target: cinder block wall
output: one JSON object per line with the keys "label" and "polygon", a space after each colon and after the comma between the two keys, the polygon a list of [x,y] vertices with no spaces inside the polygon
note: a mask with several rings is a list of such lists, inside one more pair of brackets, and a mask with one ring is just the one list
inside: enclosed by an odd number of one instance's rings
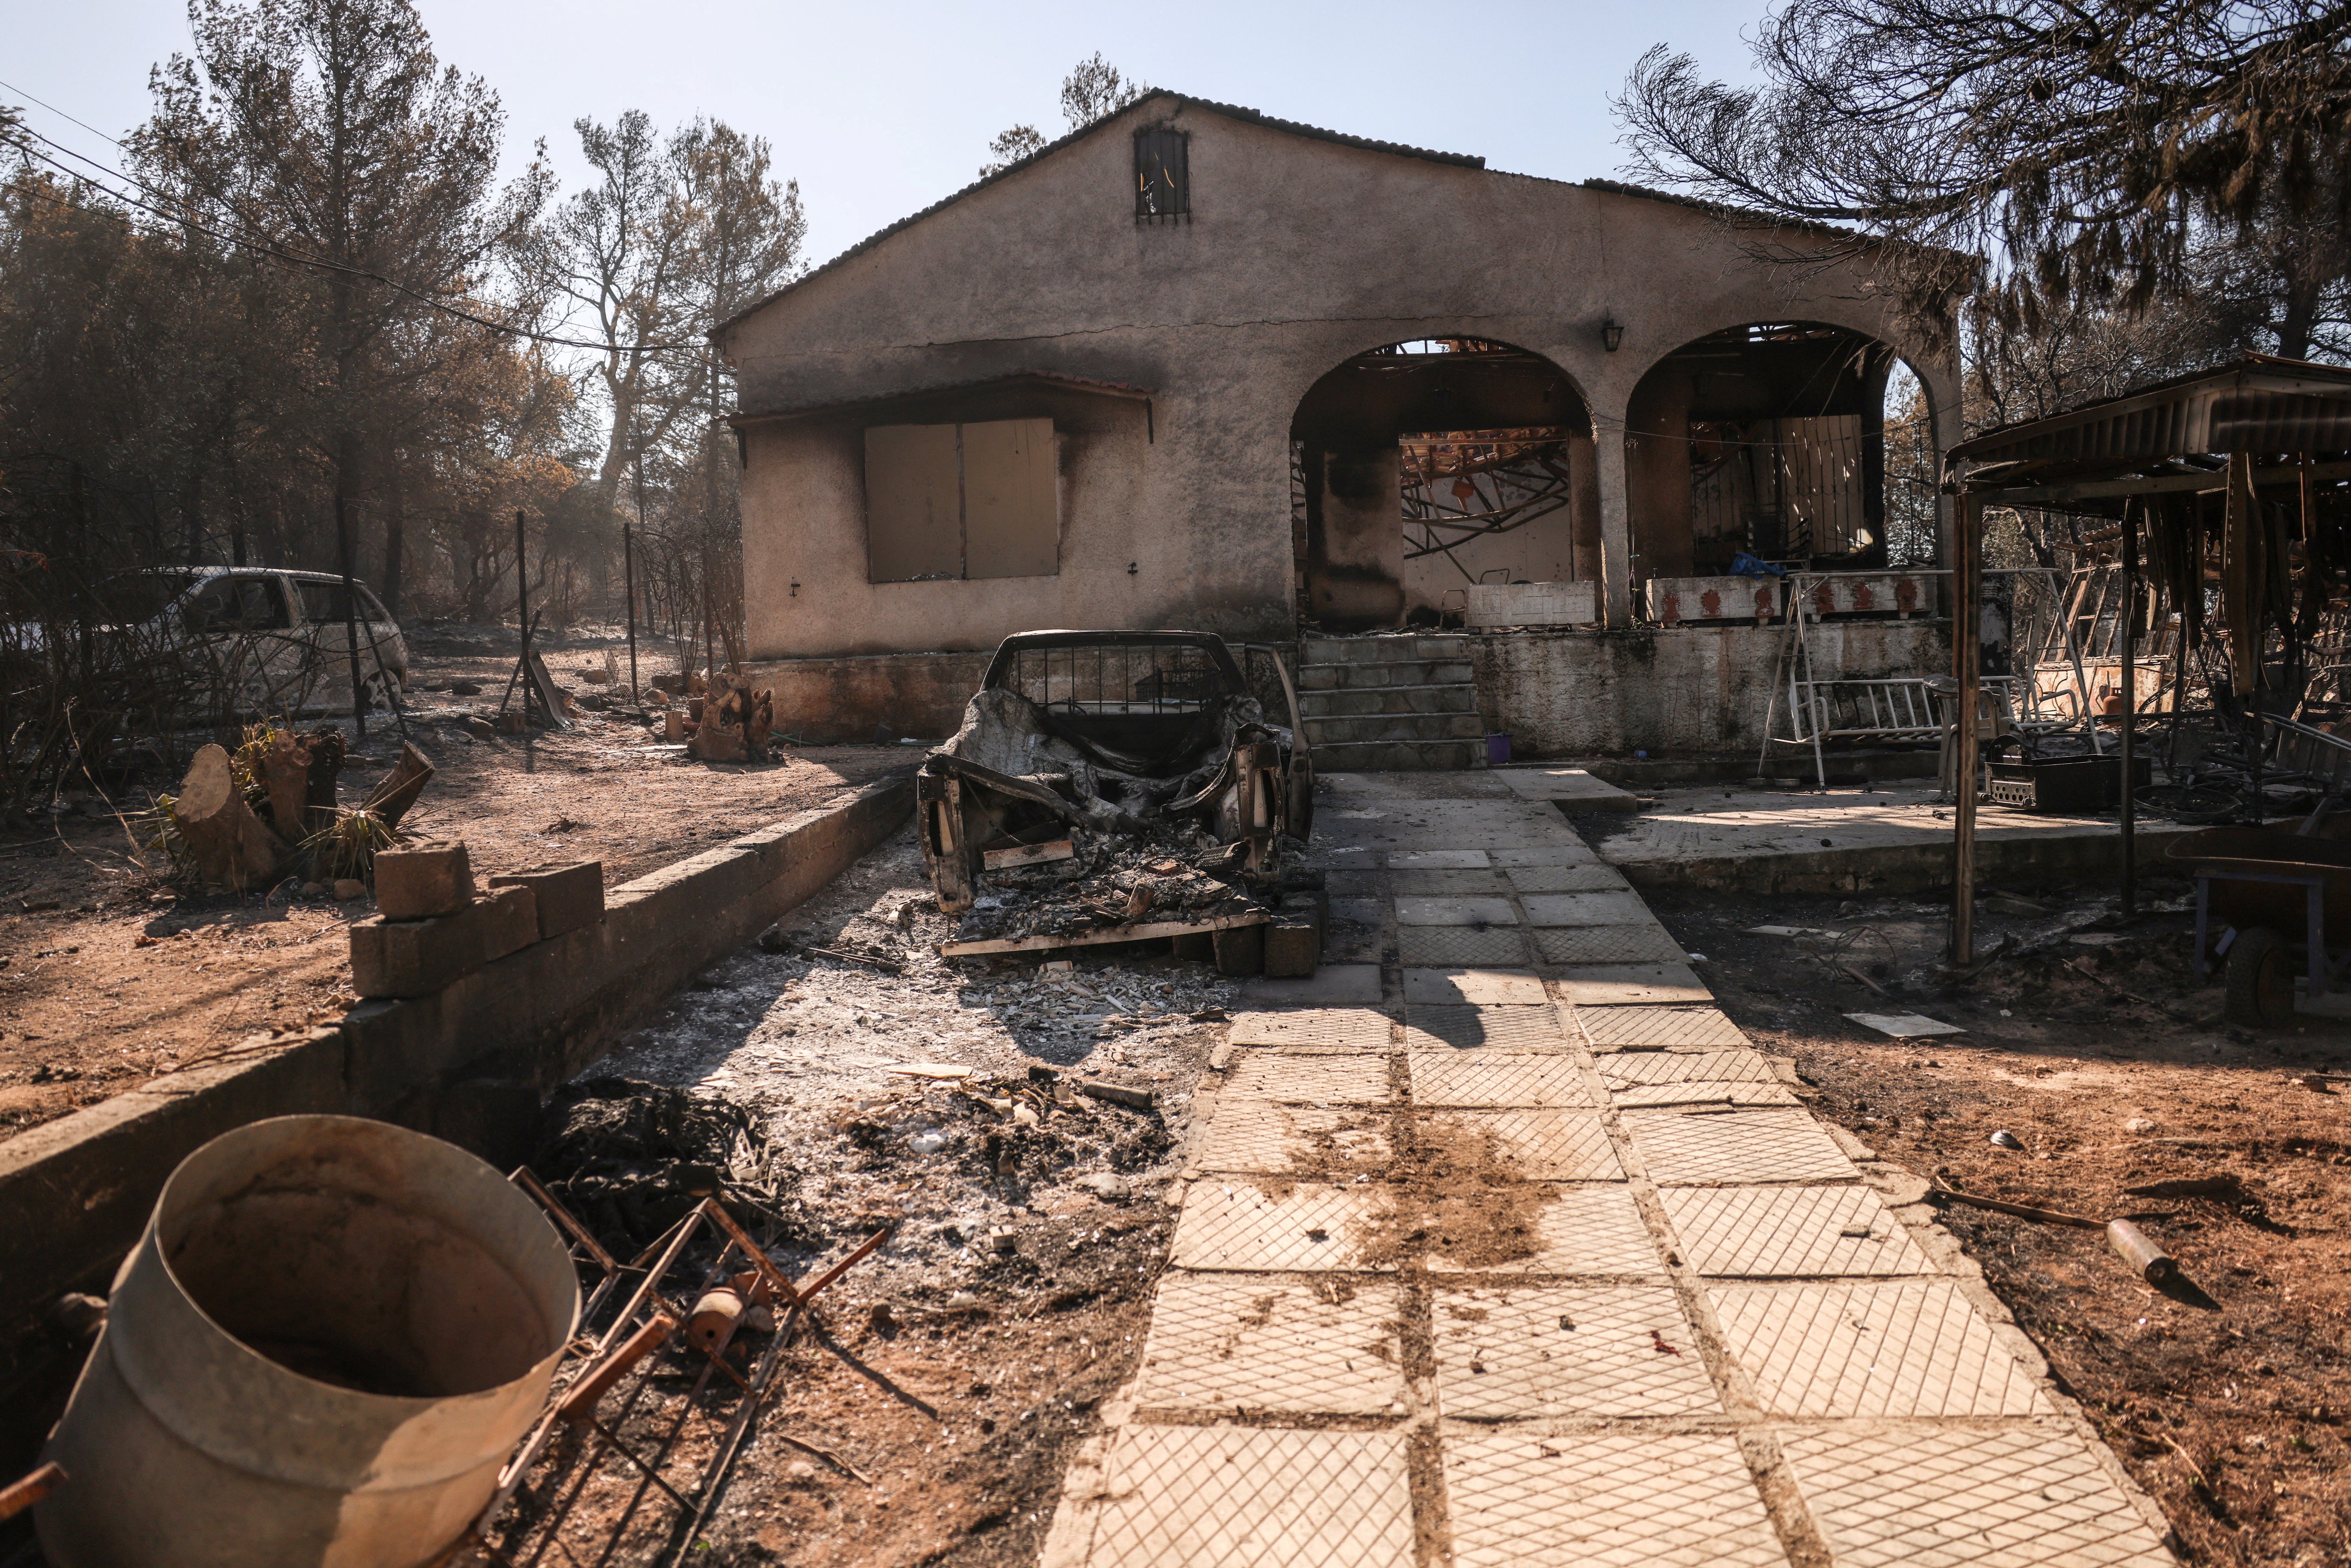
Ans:
{"label": "cinder block wall", "polygon": [[804,812],[607,892],[605,919],[493,961],[431,998],[364,1003],[337,1025],[159,1080],[0,1144],[0,1459],[28,1452],[50,1393],[61,1393],[68,1348],[40,1327],[42,1312],[66,1291],[106,1291],[112,1270],[139,1237],[162,1183],[185,1155],[217,1134],[258,1119],[305,1113],[376,1117],[443,1135],[496,1159],[519,1125],[525,1137],[542,1092],[589,1065],[686,978],[808,897],[910,819],[914,800],[912,768],[872,783],[845,802]]}

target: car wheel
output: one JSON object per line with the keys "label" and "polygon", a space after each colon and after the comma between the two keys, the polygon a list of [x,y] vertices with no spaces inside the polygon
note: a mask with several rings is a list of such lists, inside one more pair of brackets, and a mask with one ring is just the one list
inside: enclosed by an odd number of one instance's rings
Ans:
{"label": "car wheel", "polygon": [[2228,953],[2225,967],[2225,1015],[2230,1021],[2245,1027],[2275,1029],[2290,1023],[2294,1017],[2292,954],[2283,935],[2269,927],[2250,927],[2240,930]]}

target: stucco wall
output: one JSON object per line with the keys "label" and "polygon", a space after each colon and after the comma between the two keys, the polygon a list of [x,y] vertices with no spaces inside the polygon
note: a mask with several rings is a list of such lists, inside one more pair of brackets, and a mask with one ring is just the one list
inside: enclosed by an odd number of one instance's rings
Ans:
{"label": "stucco wall", "polygon": [[[1460,335],[1500,340],[1557,363],[1602,431],[1622,430],[1631,390],[1656,360],[1704,333],[1756,320],[1814,319],[1885,338],[1919,366],[1949,438],[1956,434],[1957,385],[1949,362],[1914,343],[1857,262],[1825,269],[1773,267],[1752,258],[1758,236],[1669,201],[1332,144],[1155,95],[1068,146],[962,197],[786,292],[720,334],[747,414],[778,414],[1019,374],[1053,373],[1151,388],[1154,441],[1133,436],[1145,416],[1131,402],[1102,420],[1131,434],[1066,459],[1062,572],[1056,578],[876,585],[864,581],[859,426],[749,425],[744,496],[747,611],[756,657],[988,646],[1008,632],[1050,625],[1191,625],[1256,639],[1283,635],[1292,614],[1289,428],[1301,395],[1322,374],[1357,352],[1394,341]],[[1190,133],[1191,221],[1138,226],[1132,214],[1131,130],[1161,120]],[[1621,457],[1597,454],[1598,522],[1615,533],[1605,597],[1622,620],[1628,606]],[[1620,351],[1604,349],[1600,327],[1611,318],[1625,328]]]}
{"label": "stucco wall", "polygon": [[746,674],[752,685],[775,691],[776,730],[809,744],[872,742],[877,727],[889,730],[892,738],[914,737],[943,741],[959,728],[969,697],[977,690],[994,650],[759,662],[747,664]]}
{"label": "stucco wall", "polygon": [[[1513,750],[1522,756],[1558,757],[1759,751],[1785,627],[1698,627],[1471,635],[1479,701],[1489,723],[1513,735]],[[1942,673],[1949,664],[1949,622],[1937,620],[1828,622],[1807,630],[1815,669],[1852,678]]]}

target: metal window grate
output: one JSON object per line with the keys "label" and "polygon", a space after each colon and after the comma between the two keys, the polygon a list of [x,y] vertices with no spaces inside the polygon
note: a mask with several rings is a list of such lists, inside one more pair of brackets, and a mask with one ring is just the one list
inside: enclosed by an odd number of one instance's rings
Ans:
{"label": "metal window grate", "polygon": [[1189,221],[1188,135],[1166,125],[1138,130],[1134,136],[1135,183],[1135,214],[1137,223]]}
{"label": "metal window grate", "polygon": [[1095,715],[1178,714],[1196,711],[1226,691],[1226,677],[1204,651],[1196,647],[1102,645],[1020,650],[1014,657],[1009,684],[1031,701],[1049,708]]}

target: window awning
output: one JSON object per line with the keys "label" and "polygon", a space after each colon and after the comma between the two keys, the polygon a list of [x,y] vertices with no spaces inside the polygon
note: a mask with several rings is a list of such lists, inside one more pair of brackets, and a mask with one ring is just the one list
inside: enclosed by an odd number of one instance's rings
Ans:
{"label": "window awning", "polygon": [[1048,371],[1029,371],[965,382],[945,384],[816,404],[737,413],[727,422],[737,429],[786,422],[817,419],[859,420],[923,412],[932,405],[946,405],[981,397],[1028,392],[1073,393],[1126,401],[1149,401],[1156,395],[1155,388]]}

